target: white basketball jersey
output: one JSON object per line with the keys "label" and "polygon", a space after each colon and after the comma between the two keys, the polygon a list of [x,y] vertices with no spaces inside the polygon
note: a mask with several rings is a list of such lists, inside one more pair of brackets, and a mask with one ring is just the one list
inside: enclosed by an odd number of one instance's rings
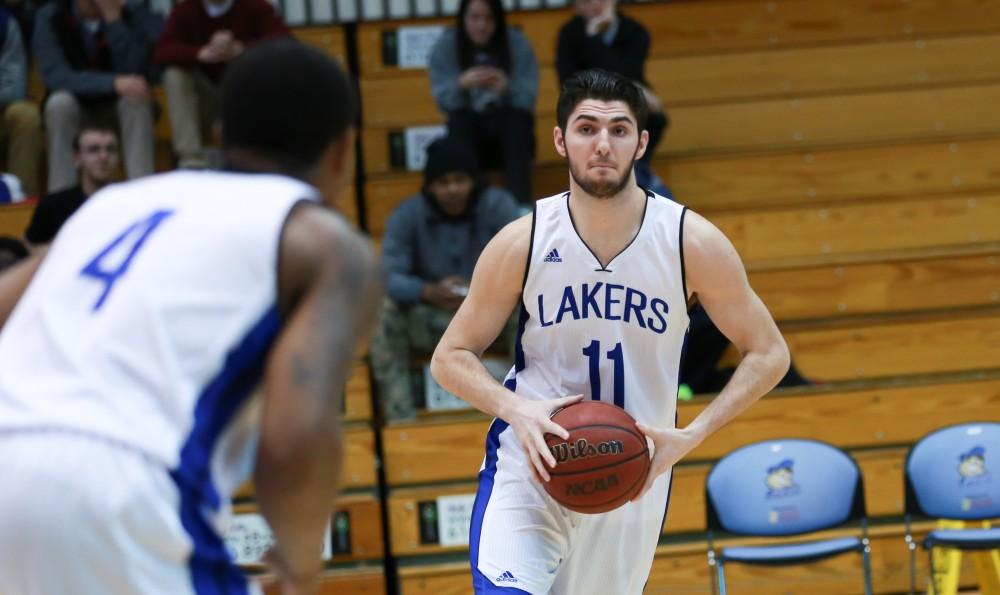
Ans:
{"label": "white basketball jersey", "polygon": [[604,267],[576,232],[568,207],[569,192],[536,202],[529,260],[523,291],[520,333],[515,365],[506,384],[527,398],[550,399],[582,393],[587,398],[620,405],[640,422],[659,427],[674,427],[680,362],[688,327],[687,300],[682,253],[682,228],[685,208],[663,197],[648,192],[642,224],[633,241]]}
{"label": "white basketball jersey", "polygon": [[315,189],[289,178],[273,175],[208,172],[176,172],[112,186],[91,197],[61,230],[39,270],[0,335],[0,430],[45,429],[78,431],[101,436],[140,451],[166,465],[181,484],[199,492],[210,505],[225,500],[252,470],[260,402],[253,395],[271,344],[281,327],[277,307],[277,263],[281,232],[290,210],[299,200],[316,200]]}

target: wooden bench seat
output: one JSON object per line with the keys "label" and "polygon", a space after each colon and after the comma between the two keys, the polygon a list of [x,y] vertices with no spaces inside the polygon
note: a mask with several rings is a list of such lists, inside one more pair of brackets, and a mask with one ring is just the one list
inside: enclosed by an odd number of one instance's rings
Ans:
{"label": "wooden bench seat", "polygon": [[750,283],[778,321],[869,314],[980,306],[1000,303],[1000,242],[952,250],[907,251],[882,253],[879,259],[823,265],[812,263],[798,267],[771,269],[760,267],[750,272]]}
{"label": "wooden bench seat", "polygon": [[[1000,151],[1000,137],[949,142],[937,142],[733,157],[658,159],[653,164],[679,201],[702,213],[739,209],[754,210],[771,207],[824,205],[841,202],[862,202],[886,198],[910,198],[956,192],[977,193],[1000,189],[1000,164],[995,157]],[[376,237],[382,234],[386,218],[399,202],[419,191],[422,183],[422,172],[406,172],[373,177],[366,182],[366,209],[369,229]],[[563,163],[534,168],[533,183],[535,195],[541,197],[565,191],[568,184],[568,174]]]}
{"label": "wooden bench seat", "polygon": [[873,252],[950,246],[1000,241],[1000,194],[974,195],[955,195],[941,197],[875,201],[864,203],[809,207],[796,207],[709,214],[708,219],[723,231],[736,247],[745,262],[760,265],[766,262],[778,267],[782,261],[813,257],[847,256]]}
{"label": "wooden bench seat", "polygon": [[[815,438],[846,448],[881,447],[912,443],[933,429],[950,424],[993,418],[1000,403],[1000,371],[836,384],[796,390],[775,391],[697,448],[690,456],[688,462],[715,460],[736,448],[759,440],[781,437]],[[490,420],[477,412],[437,419],[390,425],[382,429],[384,465],[388,486],[400,486],[473,480],[483,460],[485,439]],[[683,427],[703,410],[709,400],[706,396],[678,404],[679,422]]]}
{"label": "wooden bench seat", "polygon": [[[1000,8],[993,2],[922,0],[888,5],[874,0],[724,0],[711,2],[642,3],[622,6],[621,10],[644,24],[651,36],[650,56],[654,58],[871,41],[920,40],[929,37],[995,32],[1000,21]],[[394,76],[401,70],[383,62],[383,34],[402,26],[436,24],[452,25],[454,17],[359,24],[358,44],[361,78]],[[569,10],[516,11],[508,16],[509,24],[520,27],[531,43],[540,64],[546,67],[554,62],[556,33],[571,14]]]}
{"label": "wooden bench seat", "polygon": [[[336,513],[331,519],[331,538],[333,555],[328,564],[381,559],[384,555],[381,506],[382,502],[375,493],[354,493],[342,495],[336,502]],[[258,507],[252,501],[234,505],[233,515],[238,519],[242,515],[260,515]],[[259,570],[265,568],[262,563],[248,564],[248,568]]]}
{"label": "wooden bench seat", "polygon": [[[860,560],[858,556],[843,555],[819,563],[785,568],[762,568],[733,564],[727,568],[727,585],[733,593],[768,595],[776,593],[808,593],[814,595],[839,595],[863,592]],[[710,570],[706,560],[707,543],[703,540],[694,540],[683,543],[659,545],[644,593],[656,595],[683,593],[711,594]],[[909,554],[904,540],[905,530],[902,522],[871,527],[873,586],[875,593],[900,593],[909,590]],[[471,581],[468,561],[454,560],[445,562],[426,562],[400,565],[399,571],[401,595],[464,595],[469,592]],[[960,585],[967,587],[975,584],[976,578],[971,557],[964,556]],[[925,555],[917,555],[917,584],[924,585],[927,577],[927,559]],[[914,524],[914,535],[921,539],[933,526],[929,523]],[[758,539],[720,541],[724,545],[739,545],[759,543]],[[826,536],[857,535],[855,532],[841,530],[822,534]]]}
{"label": "wooden bench seat", "polygon": [[[652,87],[660,92],[668,108],[724,102],[728,103],[777,98],[990,82],[1000,79],[1000,65],[989,57],[1000,53],[1000,35],[988,34],[914,41],[903,41],[690,56],[655,58],[646,64],[647,79]],[[363,78],[360,82],[365,126],[375,128],[399,128],[443,121],[432,96],[428,74],[423,70],[405,70],[392,77]],[[558,75],[553,65],[540,68],[538,100],[535,109],[536,116],[552,119],[559,93]],[[406,110],[399,110],[399,97],[407,97]]]}
{"label": "wooden bench seat", "polygon": [[[955,194],[938,197],[924,197],[851,203],[712,213],[705,214],[733,243],[747,266],[774,268],[803,265],[803,260],[818,258],[849,259],[866,253],[939,248],[1000,241],[1000,193],[983,194]],[[369,231],[378,239],[384,232],[384,223],[391,211],[369,209]],[[391,192],[390,186],[382,186],[383,191]]]}
{"label": "wooden bench seat", "polygon": [[[443,546],[438,542],[421,539],[421,506],[433,505],[438,497],[458,495],[475,496],[476,483],[462,483],[413,488],[404,488],[391,491],[387,503],[391,538],[390,549],[394,556],[408,556],[467,551],[466,545]],[[895,448],[857,450],[850,452],[861,467],[865,480],[867,510],[871,516],[900,516],[903,511],[903,496],[902,470],[907,448]],[[686,464],[674,468],[671,502],[662,532],[668,535],[705,531],[704,483],[711,466],[707,464]]]}
{"label": "wooden bench seat", "polygon": [[[852,94],[678,107],[671,110],[671,126],[655,155],[667,157],[772,152],[950,139],[976,135],[987,136],[1000,134],[1000,114],[992,108],[1000,101],[1000,84],[976,85]],[[393,171],[390,158],[390,130],[369,128],[362,132],[365,170],[369,176]],[[555,117],[539,116],[534,124],[537,142],[536,161],[541,164],[562,162],[551,141]]]}
{"label": "wooden bench seat", "polygon": [[[320,576],[318,590],[316,595],[383,595],[386,591],[386,580],[384,568],[380,565],[365,564],[347,568],[328,569]],[[264,592],[268,595],[281,595],[279,587],[274,581],[273,577],[265,575],[259,575],[255,577],[257,583],[264,584]]]}
{"label": "wooden bench seat", "polygon": [[17,238],[22,238],[31,220],[36,206],[36,202],[24,202],[0,206],[0,235],[11,236]]}

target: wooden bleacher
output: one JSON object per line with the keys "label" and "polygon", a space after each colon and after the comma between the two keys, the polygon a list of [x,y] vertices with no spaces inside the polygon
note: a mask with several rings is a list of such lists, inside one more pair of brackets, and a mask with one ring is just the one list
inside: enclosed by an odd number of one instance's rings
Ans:
{"label": "wooden bleacher", "polygon": [[[995,134],[1000,130],[1000,114],[991,108],[1000,100],[1000,83],[956,87],[896,90],[742,102],[689,105],[670,108],[671,126],[655,153],[659,157],[673,157],[852,146],[888,142],[900,143],[931,139],[950,139]],[[370,175],[391,173],[389,131],[369,128],[363,132],[365,172]],[[561,163],[552,141],[554,118],[537,114],[535,125],[537,164]]]}
{"label": "wooden bleacher", "polygon": [[[946,425],[994,417],[1000,401],[1000,370],[917,376],[842,383],[776,391],[697,448],[690,456],[688,462],[716,460],[733,449],[758,440],[781,437],[808,437],[826,441],[844,448],[881,447],[911,443],[933,429]],[[389,487],[473,480],[484,455],[484,442],[490,420],[476,412],[403,424],[389,425],[382,429],[384,466]],[[690,422],[710,400],[707,396],[678,405],[680,427]]]}
{"label": "wooden bleacher", "polygon": [[[317,595],[383,595],[386,591],[386,580],[384,568],[380,565],[373,565],[367,564],[351,568],[329,569],[321,576]],[[255,578],[257,582],[264,585],[264,592],[268,595],[282,595],[273,577],[262,575]]]}
{"label": "wooden bleacher", "polygon": [[[933,196],[957,192],[976,194],[1000,188],[1000,165],[994,156],[1000,151],[1000,137],[994,136],[981,139],[792,152],[737,156],[720,156],[672,159],[657,168],[680,202],[704,214],[721,211],[783,206],[815,206],[853,202],[868,202],[876,199]],[[419,191],[423,175],[417,172],[381,176],[366,183],[369,230],[376,236],[381,235],[387,215],[403,199]],[[536,167],[535,181],[540,197],[565,190],[569,178],[563,165]]]}
{"label": "wooden bleacher", "polygon": [[36,203],[32,202],[23,202],[7,205],[0,207],[0,235],[11,236],[17,238],[22,238],[34,212]]}
{"label": "wooden bleacher", "polygon": [[[1000,370],[850,383],[774,392],[694,451],[686,463],[676,468],[671,505],[664,529],[667,540],[660,548],[649,583],[650,592],[708,592],[709,579],[704,540],[704,479],[711,462],[739,446],[767,438],[796,437],[820,439],[848,449],[861,466],[865,479],[869,516],[893,519],[900,516],[903,502],[902,463],[907,446],[928,432],[943,425],[988,418],[1000,403]],[[463,546],[444,547],[420,541],[419,502],[434,502],[438,496],[475,493],[473,480],[481,462],[489,419],[475,413],[384,428],[383,433],[388,484],[399,486],[391,491],[388,504],[392,553],[399,557],[421,560],[438,559],[441,563],[404,565],[400,569],[401,593],[463,593],[468,587],[468,566],[442,561],[467,549]],[[856,560],[847,557],[822,564],[773,574],[734,569],[732,577],[740,592],[771,593],[776,589],[830,593],[860,592],[855,582],[861,579]],[[895,521],[872,528],[876,592],[898,592],[908,587],[908,565],[901,523]],[[690,422],[710,400],[703,396],[679,406],[680,425]],[[925,577],[925,568],[918,564],[918,576]],[[975,579],[967,571],[963,585]]]}
{"label": "wooden bleacher", "polygon": [[764,266],[752,266],[749,274],[751,285],[777,319],[787,321],[885,313],[986,306],[1000,302],[1000,243],[989,243],[947,249],[903,250],[864,254],[857,261],[841,260],[833,264],[821,265],[814,259],[797,267],[768,268]]}
{"label": "wooden bleacher", "polygon": [[[838,595],[863,592],[859,558],[845,555],[819,563],[787,568],[759,568],[734,565],[727,567],[727,585],[732,592],[756,595],[771,595],[775,593],[809,593],[815,595]],[[706,558],[704,540],[684,543],[664,544],[658,548],[645,593],[652,595],[710,593],[711,578]],[[872,568],[875,593],[903,593],[909,589],[909,563],[902,524],[891,524],[871,528]],[[402,565],[399,570],[401,595],[464,595],[470,592],[470,580],[468,562],[453,561],[430,565],[426,564]],[[975,576],[970,559],[967,555],[963,561],[962,587],[975,585]],[[917,556],[917,579],[923,581],[927,575],[926,556]],[[914,534],[920,539],[931,527],[928,523],[914,525]],[[724,543],[730,545],[760,543],[755,540],[732,540]],[[829,532],[826,536],[843,536],[852,534],[847,532]]]}

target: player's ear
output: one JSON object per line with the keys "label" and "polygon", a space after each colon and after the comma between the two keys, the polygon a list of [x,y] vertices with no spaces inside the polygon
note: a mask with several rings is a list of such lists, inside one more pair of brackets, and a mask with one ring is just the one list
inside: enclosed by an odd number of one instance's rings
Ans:
{"label": "player's ear", "polygon": [[639,136],[639,142],[636,153],[635,158],[637,160],[641,159],[644,155],[648,147],[649,139],[649,134],[647,130],[642,130]]}
{"label": "player's ear", "polygon": [[355,153],[356,129],[352,126],[345,130],[339,139],[332,143],[327,156],[329,166],[337,176],[347,178],[353,174],[355,167]]}
{"label": "player's ear", "polygon": [[355,149],[356,131],[354,127],[350,127],[336,140],[332,142],[323,153],[314,169],[309,181],[319,189],[327,201],[335,201],[341,191],[352,182],[355,171]]}
{"label": "player's ear", "polygon": [[555,126],[553,130],[554,140],[554,144],[557,152],[561,157],[565,158],[567,157],[567,153],[565,145],[565,141],[562,129],[558,126]]}

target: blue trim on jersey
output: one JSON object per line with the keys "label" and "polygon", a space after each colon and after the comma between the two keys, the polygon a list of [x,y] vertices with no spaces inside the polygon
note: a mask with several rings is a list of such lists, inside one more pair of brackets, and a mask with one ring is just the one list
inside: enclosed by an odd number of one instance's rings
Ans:
{"label": "blue trim on jersey", "polygon": [[[479,475],[479,485],[474,505],[470,527],[470,561],[473,578],[474,591],[478,595],[493,592],[489,589],[499,589],[478,570],[479,552],[482,527],[486,509],[492,493],[497,466],[500,443],[500,434],[510,426],[507,422],[498,418],[493,421],[486,438],[486,457],[484,466]],[[507,592],[519,592],[510,588],[503,588]],[[508,381],[508,385],[515,382],[513,378]]]}
{"label": "blue trim on jersey", "polygon": [[228,354],[221,370],[198,397],[194,411],[194,424],[181,450],[179,466],[170,473],[180,493],[180,518],[193,543],[189,564],[193,588],[198,595],[244,595],[248,593],[247,583],[241,570],[233,564],[222,540],[206,517],[220,508],[221,499],[212,482],[210,464],[217,440],[259,383],[265,364],[266,357],[280,328],[280,318],[276,307],[271,307]]}
{"label": "blue trim on jersey", "polygon": [[506,386],[510,391],[516,391],[516,373],[524,370],[526,365],[522,341],[525,328],[530,315],[523,303],[523,298],[520,302],[520,309],[519,318],[514,347],[515,373],[511,380],[514,386]]}

